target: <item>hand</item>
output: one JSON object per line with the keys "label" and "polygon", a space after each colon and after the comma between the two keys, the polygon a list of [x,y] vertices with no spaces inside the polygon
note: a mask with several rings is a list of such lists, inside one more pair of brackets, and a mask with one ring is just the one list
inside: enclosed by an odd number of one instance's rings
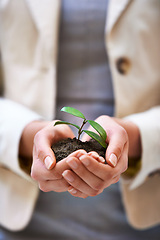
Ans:
{"label": "hand", "polygon": [[31,170],[31,174],[32,178],[36,180],[38,183],[41,190],[46,192],[51,191],[55,191],[60,192],[65,191],[67,190],[69,185],[62,176],[62,172],[66,169],[70,169],[69,168],[65,161],[61,161],[57,164],[56,165],[56,160],[53,152],[51,148],[52,144],[53,144],[60,140],[68,137],[73,138],[74,136],[70,128],[66,125],[60,125],[53,127],[54,123],[55,122],[51,122],[35,134],[33,148],[33,161]]}
{"label": "hand", "polygon": [[[67,160],[68,165],[72,168],[72,172],[68,170],[63,173],[64,178],[65,178],[71,186],[68,190],[71,194],[75,196],[84,198],[88,196],[93,196],[98,194],[102,192],[105,188],[118,181],[121,174],[127,169],[128,161],[128,154],[133,157],[139,157],[141,154],[141,148],[140,133],[138,127],[134,124],[128,121],[125,121],[121,119],[112,118],[107,116],[102,116],[95,120],[104,127],[107,133],[107,140],[108,146],[105,157],[108,164],[109,165],[105,165],[99,162],[97,162],[97,158],[95,158],[95,154],[84,154],[80,158],[74,153],[71,158]],[[72,175],[72,182],[66,179],[68,174]],[[84,141],[89,140],[88,135],[84,135],[83,139]],[[94,129],[90,127],[90,130],[94,131]],[[74,166],[78,166],[75,170]]]}
{"label": "hand", "polygon": [[52,169],[48,170],[45,165],[42,161],[35,157],[33,163],[31,173],[32,178],[37,181],[40,189],[44,192],[48,192],[52,191],[59,192],[63,192],[67,191],[70,185],[63,177],[62,174],[64,171],[68,169],[69,171],[70,167],[67,164],[65,159],[58,162],[54,167],[52,165]]}
{"label": "hand", "polygon": [[[119,124],[119,123],[115,121],[115,119],[108,116],[102,115],[104,116],[101,116],[95,120],[97,122],[104,128],[107,134],[107,138],[106,141],[108,144],[108,145],[105,158],[107,162],[110,166],[115,167],[120,158],[123,158],[124,160],[124,164],[123,168],[125,169],[127,168],[129,144],[129,141],[128,134],[124,127]],[[86,134],[85,134],[82,139],[83,141],[87,141],[91,138]],[[90,125],[89,130],[95,131]]]}
{"label": "hand", "polygon": [[[116,183],[119,179],[121,174],[127,169],[128,163],[128,157],[129,141],[127,132],[121,125],[117,123],[114,119],[107,116],[100,116],[96,121],[103,126],[107,133],[107,140],[108,146],[105,157],[108,165],[102,163],[97,161],[94,154],[83,154],[83,156],[79,157],[76,152],[71,156],[66,161],[70,167],[71,167],[72,171],[68,170],[64,171],[63,176],[66,180],[72,186],[68,189],[71,194],[75,196],[82,197],[84,198],[88,196],[94,196],[100,193],[107,187],[114,183]],[[86,134],[83,138],[83,140],[89,140],[89,138]],[[72,178],[72,183],[68,177],[69,175],[71,180]],[[90,126],[90,130],[94,131]]]}
{"label": "hand", "polygon": [[115,183],[119,181],[120,176],[123,163],[122,159],[120,160],[115,168],[112,167],[107,164],[104,164],[104,161],[102,161],[102,157],[98,157],[100,156],[95,152],[86,153],[84,150],[79,150],[67,156],[66,162],[71,169],[65,170],[62,175],[64,175],[63,176],[70,186],[68,189],[69,193],[74,196],[77,197],[85,198],[89,196],[95,196],[101,193],[106,188]]}

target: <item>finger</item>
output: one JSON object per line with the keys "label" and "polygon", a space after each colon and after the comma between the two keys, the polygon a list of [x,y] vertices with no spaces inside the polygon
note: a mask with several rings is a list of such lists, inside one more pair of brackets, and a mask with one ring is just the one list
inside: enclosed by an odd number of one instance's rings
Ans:
{"label": "finger", "polygon": [[38,159],[44,163],[47,169],[52,169],[56,163],[56,159],[54,154],[50,146],[51,146],[50,138],[48,138],[47,131],[41,131],[37,133],[34,138],[34,157],[38,158]]}
{"label": "finger", "polygon": [[109,141],[108,147],[106,151],[106,159],[107,163],[113,167],[116,167],[117,164],[119,159],[120,158],[123,151],[125,145],[128,140],[128,137],[126,132],[125,129],[119,126],[119,128],[113,132],[109,132],[108,137],[108,143]]}
{"label": "finger", "polygon": [[93,158],[92,157],[85,155],[87,156],[81,156],[79,159],[86,168],[92,173],[96,176],[103,180],[107,181],[111,179],[115,173],[115,167],[114,169],[110,166],[108,164],[104,164],[100,162],[99,162]]}
{"label": "finger", "polygon": [[54,170],[60,174],[62,175],[62,173],[66,170],[67,170],[71,169],[67,163],[68,162],[66,162],[68,158],[73,157],[71,156],[79,158],[81,156],[85,154],[86,154],[88,153],[84,150],[80,150],[82,149],[78,150],[74,152],[69,155],[64,159],[60,161],[55,165]]}
{"label": "finger", "polygon": [[87,154],[87,152],[85,150],[81,149],[75,151],[69,155],[67,156],[70,157],[74,157],[78,158],[83,155]]}
{"label": "finger", "polygon": [[55,177],[59,178],[57,177],[62,176],[62,173],[66,170],[67,170],[71,169],[69,165],[68,165],[66,161],[67,161],[67,159],[73,156],[73,157],[77,157],[77,158],[85,154],[87,154],[85,150],[78,150],[72,153],[66,158],[58,162],[55,166],[51,171],[51,174],[55,175]]}
{"label": "finger", "polygon": [[68,184],[64,178],[60,179],[62,180],[46,181],[40,181],[39,184],[39,189],[43,191],[44,192],[48,192],[52,191],[57,192],[63,192],[67,191],[70,185]]}
{"label": "finger", "polygon": [[68,183],[73,187],[83,193],[89,196],[95,196],[99,193],[98,191],[93,189],[89,186],[78,176],[73,172],[69,170],[65,170],[62,175],[63,175],[63,176]]}
{"label": "finger", "polygon": [[66,162],[67,158],[64,159],[58,162],[55,166],[55,167],[50,171],[54,173],[55,172],[59,173],[62,177],[62,173],[66,170],[67,170],[71,169],[67,163]]}
{"label": "finger", "polygon": [[100,191],[103,189],[104,184],[103,180],[98,177],[89,171],[88,170],[78,159],[74,157],[71,157],[66,161],[67,163],[71,168],[83,181],[89,185],[92,189]]}
{"label": "finger", "polygon": [[88,153],[88,155],[94,158],[98,161],[104,163],[105,161],[105,160],[102,156],[98,156],[100,155],[96,152],[94,151],[92,151]]}
{"label": "finger", "polygon": [[119,181],[120,177],[120,175],[117,176],[113,178],[109,180],[111,181],[109,181],[105,184],[105,188],[106,188],[112,185],[113,184],[117,183]]}
{"label": "finger", "polygon": [[119,157],[118,163],[115,169],[116,170],[114,176],[114,178],[118,176],[123,173],[123,172],[127,170],[128,166],[128,142],[127,142],[124,147],[124,149],[123,154],[122,152],[120,159]]}
{"label": "finger", "polygon": [[112,184],[114,184],[118,182],[119,182],[120,178],[120,175],[116,176],[118,177],[113,178],[113,180]]}
{"label": "finger", "polygon": [[46,168],[42,162],[37,159],[35,160],[34,160],[32,165],[31,172],[31,176],[34,180],[38,181],[53,180],[62,179],[62,175],[57,172],[54,168],[51,170],[50,171],[46,169]]}
{"label": "finger", "polygon": [[85,150],[81,149],[78,150],[70,154],[67,158],[71,157],[72,156],[78,158],[82,156],[82,155],[86,155],[87,154],[92,157],[96,159],[98,161],[104,163],[105,161],[105,159],[103,157],[99,156],[99,154],[97,152],[93,151],[87,153]]}
{"label": "finger", "polygon": [[72,196],[82,198],[86,198],[89,196],[85,194],[76,189],[71,186],[68,188],[68,191]]}

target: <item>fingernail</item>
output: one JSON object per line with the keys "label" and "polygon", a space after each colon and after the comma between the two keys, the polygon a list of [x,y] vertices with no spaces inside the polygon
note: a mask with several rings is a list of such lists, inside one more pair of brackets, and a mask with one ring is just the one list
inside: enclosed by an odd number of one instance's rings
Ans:
{"label": "fingernail", "polygon": [[117,164],[117,160],[118,162],[117,156],[113,153],[112,153],[109,158],[110,163],[113,165],[114,168]]}
{"label": "fingernail", "polygon": [[62,175],[67,181],[72,182],[74,181],[74,178],[67,170],[63,172]]}
{"label": "fingernail", "polygon": [[78,168],[78,165],[76,161],[71,158],[67,160],[66,161],[71,168],[76,169]]}
{"label": "fingernail", "polygon": [[86,155],[88,153],[84,150],[79,150],[79,152],[78,152],[76,157],[78,158],[82,156],[82,155]]}
{"label": "fingernail", "polygon": [[73,194],[76,194],[77,192],[77,190],[73,188],[71,188],[67,190]]}
{"label": "fingernail", "polygon": [[79,159],[85,166],[89,166],[90,162],[88,158],[87,159],[85,155],[81,156]]}
{"label": "fingernail", "polygon": [[96,153],[92,153],[88,154],[88,155],[95,158],[96,159],[100,158],[98,157],[100,156]]}
{"label": "fingernail", "polygon": [[99,154],[95,152],[90,152],[88,155],[94,158],[100,162],[104,163],[105,161],[105,159],[101,156],[99,156]]}
{"label": "fingernail", "polygon": [[104,163],[105,161],[105,159],[104,158],[100,156],[99,158],[98,158],[100,162]]}
{"label": "fingernail", "polygon": [[45,165],[48,170],[50,169],[53,163],[53,162],[50,156],[47,156],[44,161]]}

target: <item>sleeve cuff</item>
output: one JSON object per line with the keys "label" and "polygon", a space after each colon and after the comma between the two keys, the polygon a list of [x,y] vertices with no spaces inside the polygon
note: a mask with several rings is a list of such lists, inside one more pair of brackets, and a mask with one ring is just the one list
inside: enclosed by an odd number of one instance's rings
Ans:
{"label": "sleeve cuff", "polygon": [[156,107],[151,109],[145,112],[131,115],[125,118],[127,120],[134,122],[139,128],[141,134],[142,148],[142,154],[140,167],[135,177],[131,177],[130,180],[130,189],[134,189],[143,184],[149,175],[158,169],[160,169],[160,163],[159,159],[160,153],[160,107],[158,106]]}
{"label": "sleeve cuff", "polygon": [[10,169],[19,175],[23,176],[28,178],[27,174],[25,174],[22,170],[19,165],[18,156],[19,147],[19,143],[21,136],[23,130],[26,125],[32,121],[38,120],[42,120],[42,117],[36,113],[19,104],[6,99],[0,98],[0,110],[1,114],[0,121],[0,140],[1,144],[0,149],[0,163],[4,166]]}

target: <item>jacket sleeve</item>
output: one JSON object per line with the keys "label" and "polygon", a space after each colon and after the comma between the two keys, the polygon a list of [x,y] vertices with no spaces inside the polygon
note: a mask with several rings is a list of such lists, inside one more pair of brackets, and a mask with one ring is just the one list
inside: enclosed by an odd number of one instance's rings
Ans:
{"label": "jacket sleeve", "polygon": [[130,189],[134,189],[141,185],[149,175],[156,173],[160,170],[160,106],[157,106],[145,112],[131,115],[125,118],[126,119],[131,121],[135,123],[139,128],[141,136],[142,150],[141,165],[140,169],[134,178],[130,179]]}
{"label": "jacket sleeve", "polygon": [[19,165],[18,157],[19,145],[20,138],[23,130],[26,125],[32,121],[40,119],[42,119],[43,118],[36,113],[19,104],[7,99],[1,98],[0,99],[0,165],[1,165],[10,169],[16,173],[24,177],[26,175],[21,169]]}

